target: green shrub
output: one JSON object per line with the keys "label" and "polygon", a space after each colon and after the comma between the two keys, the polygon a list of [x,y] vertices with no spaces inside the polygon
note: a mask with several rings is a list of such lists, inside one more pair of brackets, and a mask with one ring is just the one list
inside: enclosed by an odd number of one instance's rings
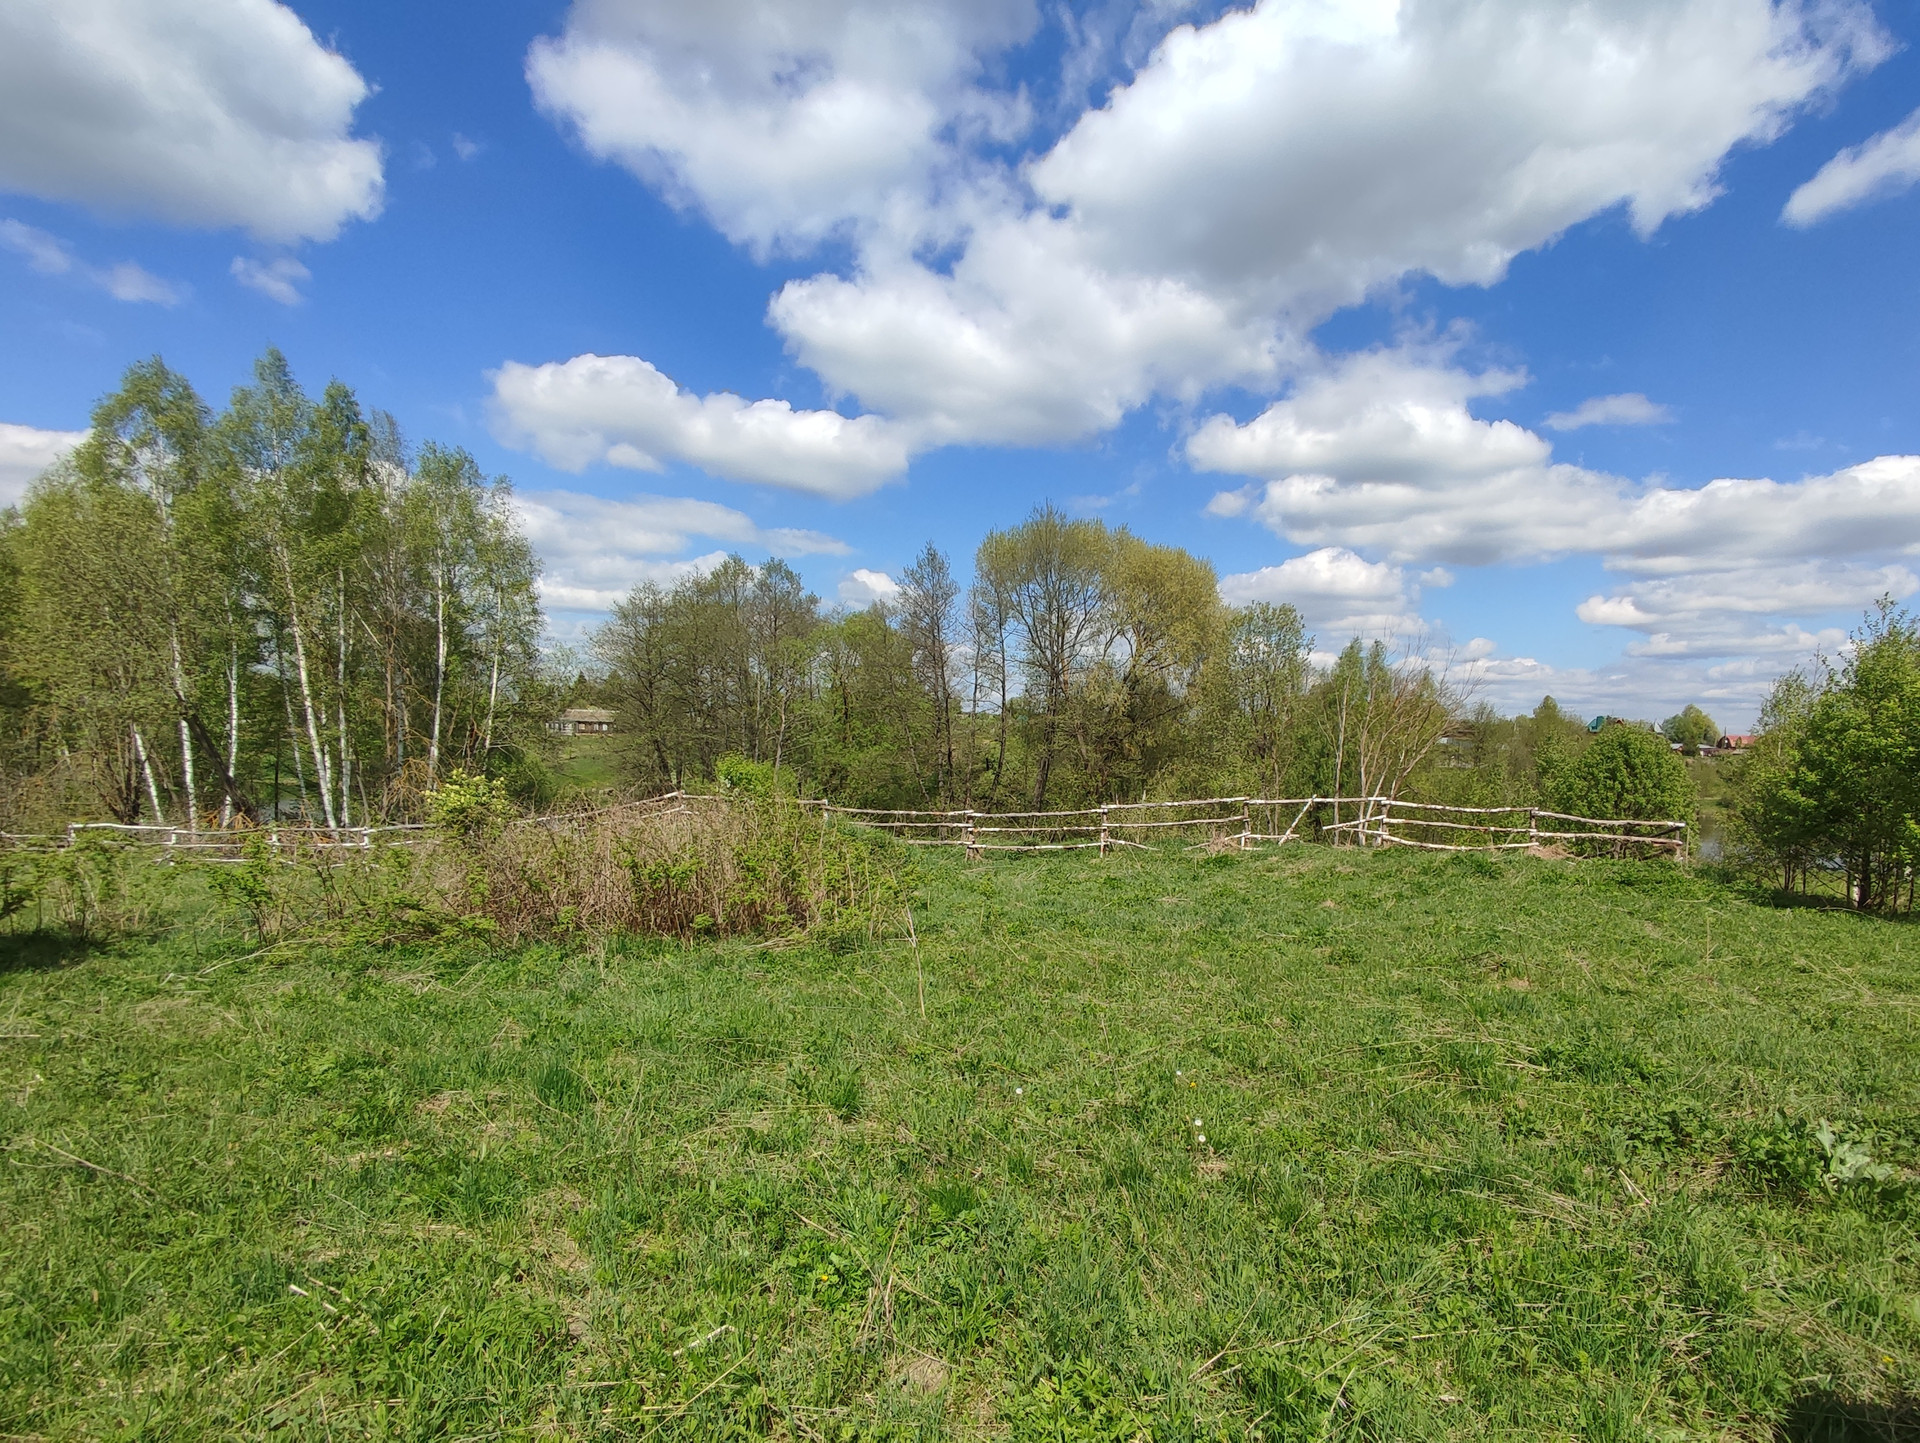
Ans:
{"label": "green shrub", "polygon": [[439,788],[427,793],[425,799],[429,821],[438,831],[469,842],[496,837],[519,813],[504,782],[454,769]]}
{"label": "green shrub", "polygon": [[[1553,810],[1597,820],[1668,820],[1692,823],[1696,809],[1695,788],[1683,762],[1661,735],[1629,724],[1606,726],[1578,757],[1555,769],[1549,786],[1548,803]],[[1575,841],[1573,850],[1631,856],[1654,850],[1610,836],[1593,842]]]}
{"label": "green shrub", "polygon": [[1579,757],[1560,770],[1555,778],[1549,802],[1558,810],[1598,819],[1690,820],[1695,804],[1694,788],[1683,763],[1659,734],[1629,725],[1615,725],[1604,728]]}
{"label": "green shrub", "polygon": [[720,758],[715,765],[715,776],[723,794],[767,802],[778,796],[792,794],[784,771],[770,763],[754,761],[738,754],[729,754]]}

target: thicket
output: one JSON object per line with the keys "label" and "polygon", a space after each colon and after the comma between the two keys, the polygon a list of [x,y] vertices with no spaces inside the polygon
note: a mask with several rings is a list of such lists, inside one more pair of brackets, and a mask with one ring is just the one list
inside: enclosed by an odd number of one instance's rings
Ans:
{"label": "thicket", "polygon": [[485,478],[469,455],[432,444],[409,450],[389,416],[367,410],[337,381],[314,400],[299,388],[280,353],[269,351],[219,414],[158,359],[136,365],[97,407],[85,442],[31,487],[20,510],[0,512],[0,826],[20,830],[87,815],[184,825],[295,815],[338,827],[404,815],[455,764],[509,778],[530,798],[541,790],[532,748],[556,699],[541,671],[535,559],[511,509],[508,483]]}
{"label": "thicket", "polygon": [[500,782],[458,771],[426,798],[431,824],[422,832],[377,835],[368,845],[309,852],[293,860],[275,852],[265,835],[254,834],[239,862],[207,866],[209,885],[264,943],[302,937],[394,945],[475,940],[510,943],[612,935],[821,937],[833,945],[902,931],[913,873],[906,849],[880,832],[827,820],[770,790],[617,806],[533,819],[522,818]]}

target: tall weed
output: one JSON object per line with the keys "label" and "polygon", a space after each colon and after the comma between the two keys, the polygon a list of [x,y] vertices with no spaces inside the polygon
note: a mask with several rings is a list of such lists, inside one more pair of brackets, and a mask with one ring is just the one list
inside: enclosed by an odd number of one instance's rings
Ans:
{"label": "tall weed", "polygon": [[910,868],[905,848],[883,834],[828,821],[779,798],[686,799],[668,807],[646,804],[512,823],[487,798],[463,781],[458,798],[435,810],[438,825],[416,844],[376,846],[324,855],[290,868],[257,851],[214,874],[213,885],[263,939],[317,930],[364,942],[430,942],[482,936],[508,943],[583,935],[637,934],[678,937],[821,934],[837,946],[890,932],[904,913]]}

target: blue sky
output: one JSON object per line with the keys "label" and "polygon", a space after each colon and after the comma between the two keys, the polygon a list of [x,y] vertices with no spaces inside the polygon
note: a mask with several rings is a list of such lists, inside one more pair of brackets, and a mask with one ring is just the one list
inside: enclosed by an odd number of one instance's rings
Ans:
{"label": "blue sky", "polygon": [[0,491],[16,495],[132,360],[159,352],[217,402],[271,343],[314,389],[337,375],[418,439],[460,444],[515,482],[544,561],[556,634],[576,637],[635,580],[670,578],[722,551],[787,555],[824,597],[860,604],[932,538],[963,565],[981,535],[1047,499],[1209,556],[1230,600],[1293,600],[1327,646],[1358,630],[1442,648],[1504,709],[1553,693],[1583,709],[1660,716],[1698,700],[1728,727],[1748,723],[1771,677],[1840,641],[1875,595],[1913,593],[1920,564],[1920,190],[1920,13],[1911,5],[1751,0],[1266,0],[1256,5],[833,0],[596,0],[511,7],[206,0],[19,0],[0,20]]}

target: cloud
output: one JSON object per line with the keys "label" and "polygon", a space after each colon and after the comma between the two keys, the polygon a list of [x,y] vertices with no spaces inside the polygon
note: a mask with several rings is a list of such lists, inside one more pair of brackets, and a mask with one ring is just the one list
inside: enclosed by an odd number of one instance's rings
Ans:
{"label": "cloud", "polygon": [[1030,168],[1031,183],[1045,203],[1069,209],[1108,264],[1201,280],[1212,289],[1315,312],[1356,301],[1403,274],[1426,273],[1448,284],[1492,284],[1516,254],[1540,246],[1579,221],[1621,205],[1641,235],[1714,199],[1720,162],[1734,145],[1773,138],[1800,107],[1890,50],[1864,5],[1777,6],[1762,0],[1566,5],[1560,0],[1367,0],[1353,4],[1263,2],[1210,23],[1173,29],[1144,68]]}
{"label": "cloud", "polygon": [[1510,421],[1479,419],[1467,402],[1512,388],[1509,372],[1467,373],[1444,363],[1444,352],[1403,350],[1367,352],[1335,363],[1248,423],[1217,415],[1195,430],[1186,450],[1195,467],[1271,479],[1214,497],[1207,509],[1214,516],[1250,515],[1295,544],[1370,549],[1398,561],[1430,560],[1479,564],[1598,552],[1615,568],[1649,574],[1676,574],[1733,561],[1866,556],[1920,545],[1920,457],[1883,457],[1824,476],[1795,481],[1723,478],[1694,489],[1645,484],[1552,461],[1550,443]]}
{"label": "cloud", "polygon": [[47,430],[11,423],[0,423],[0,506],[14,505],[21,499],[30,483],[84,440],[87,432]]}
{"label": "cloud", "polygon": [[1417,613],[1417,590],[1400,567],[1369,561],[1345,548],[1325,547],[1270,567],[1223,577],[1218,585],[1222,600],[1235,607],[1258,601],[1292,604],[1311,627],[1341,635],[1411,635],[1425,629]]}
{"label": "cloud", "polygon": [[1807,228],[1833,214],[1904,191],[1920,181],[1920,110],[1916,110],[1897,126],[1876,135],[1860,145],[1841,151],[1792,194],[1781,215],[1786,224]]}
{"label": "cloud", "polygon": [[889,602],[899,594],[900,587],[888,573],[859,568],[846,574],[839,583],[837,593],[840,603],[851,609],[862,610],[878,602]]}
{"label": "cloud", "polygon": [[[530,50],[527,73],[539,103],[596,154],[616,161],[758,254],[850,240],[850,265],[785,284],[767,311],[794,355],[838,392],[910,426],[922,443],[1046,444],[1099,434],[1160,394],[1184,403],[1223,383],[1271,390],[1312,356],[1304,337],[1327,314],[1414,273],[1461,285],[1496,282],[1513,256],[1617,206],[1641,233],[1712,201],[1722,160],[1735,145],[1771,140],[1799,111],[1887,53],[1889,42],[1859,0],[1777,6],[1768,0],[1623,0],[1571,7],[1558,0],[1371,0],[1349,5],[1272,0],[1168,31],[1101,107],[1071,118],[1056,143],[1015,160],[1044,99],[987,85],[993,58],[1034,33],[1029,0],[884,2],[738,0],[696,8],[649,0],[577,0],[562,32]],[[1070,19],[1062,101],[1074,105],[1110,52],[1138,58],[1186,6],[1164,2],[1116,17]]]}
{"label": "cloud", "polygon": [[636,357],[584,355],[535,367],[508,360],[492,375],[495,428],[503,443],[531,450],[556,467],[577,472],[596,462],[657,472],[670,460],[685,461],[722,478],[786,487],[840,500],[866,494],[904,473],[913,448],[908,432],[879,416],[850,418],[833,411],[795,411],[785,400],[748,401],[726,392],[700,397],[684,391],[651,364]]}
{"label": "cloud", "polygon": [[245,257],[234,257],[229,272],[241,285],[254,290],[285,306],[297,305],[306,299],[298,287],[312,277],[309,269],[295,258],[285,256],[264,262]]}
{"label": "cloud", "polygon": [[1022,125],[1017,99],[989,94],[972,85],[983,57],[1029,37],[1038,22],[1034,0],[967,0],[963,3],[896,3],[892,0],[724,0],[692,6],[665,0],[576,0],[560,35],[536,40],[527,57],[526,74],[539,108],[571,129],[591,155],[621,164],[676,203],[701,209],[727,236],[756,250],[804,247],[849,224],[869,223],[900,204],[927,204],[935,174],[952,155],[947,130],[957,122],[1005,139]]}
{"label": "cloud", "polygon": [[1629,647],[1629,654],[1707,656],[1754,655],[1809,655],[1820,639],[1797,624],[1769,625],[1766,618],[1820,616],[1863,611],[1883,595],[1902,600],[1920,589],[1920,578],[1904,565],[1871,566],[1817,560],[1798,563],[1733,567],[1674,576],[1642,577],[1606,596],[1593,595],[1577,607],[1578,617],[1589,624],[1622,627],[1645,634],[1646,640]]}
{"label": "cloud", "polygon": [[791,556],[816,554],[843,555],[850,549],[843,542],[818,532],[785,528],[762,528],[742,512],[706,500],[646,496],[617,500],[564,491],[518,493],[513,501],[528,538],[543,561],[542,597],[550,607],[605,612],[643,581],[669,586],[686,576],[709,570],[725,558],[725,550],[688,558],[683,555],[695,537]]}
{"label": "cloud", "polygon": [[459,132],[453,132],[450,143],[458,158],[464,162],[474,160],[485,148],[483,144],[470,138]]}
{"label": "cloud", "polygon": [[377,142],[350,137],[353,113],[370,89],[346,59],[323,47],[291,10],[273,0],[12,0],[0,10],[0,189],[198,227],[241,227],[268,241],[329,240],[349,221],[376,217],[382,204],[382,157]]}
{"label": "cloud", "polygon": [[1595,425],[1638,426],[1665,424],[1673,419],[1671,408],[1653,402],[1640,392],[1588,398],[1572,411],[1551,413],[1544,421],[1548,429],[1564,432]]}
{"label": "cloud", "polygon": [[0,244],[25,256],[31,269],[41,274],[68,276],[106,292],[118,301],[151,303],[171,307],[183,301],[191,292],[184,284],[167,281],[128,261],[105,267],[95,267],[79,260],[65,242],[47,232],[9,219],[0,221]]}
{"label": "cloud", "polygon": [[768,313],[799,359],[836,389],[913,424],[929,441],[1026,445],[1069,441],[1108,430],[1159,390],[1196,398],[1203,386],[1225,382],[1266,383],[1276,376],[1278,344],[1267,321],[1241,322],[1212,298],[1177,280],[1101,273],[1076,253],[1078,240],[1069,226],[1040,217],[983,226],[948,275],[908,262],[886,264],[848,280],[830,274],[791,282],[773,299]]}

